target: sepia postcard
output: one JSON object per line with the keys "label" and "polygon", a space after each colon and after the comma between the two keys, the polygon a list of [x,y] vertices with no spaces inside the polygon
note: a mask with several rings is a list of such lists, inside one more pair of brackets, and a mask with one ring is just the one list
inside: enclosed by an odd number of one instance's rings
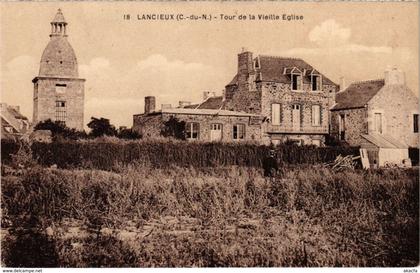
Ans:
{"label": "sepia postcard", "polygon": [[1,178],[1,272],[34,272],[99,268],[134,270],[149,268],[327,268],[392,269],[397,272],[417,273],[419,262],[419,2],[257,1],[38,1],[0,2]]}

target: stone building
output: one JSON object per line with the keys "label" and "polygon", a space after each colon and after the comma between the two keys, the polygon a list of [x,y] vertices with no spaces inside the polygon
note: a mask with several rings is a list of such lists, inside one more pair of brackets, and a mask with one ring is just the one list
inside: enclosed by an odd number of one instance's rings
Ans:
{"label": "stone building", "polygon": [[28,119],[20,113],[20,106],[12,106],[5,103],[0,103],[1,128],[1,139],[16,139],[22,136],[30,130],[30,125]]}
{"label": "stone building", "polygon": [[261,141],[261,132],[260,128],[261,120],[258,115],[248,113],[224,110],[214,107],[203,108],[204,105],[197,105],[197,107],[192,107],[188,105],[184,108],[181,107],[173,108],[169,105],[162,105],[162,110],[155,110],[155,97],[150,96],[145,98],[145,110],[144,114],[133,115],[133,129],[145,138],[156,138],[160,136],[166,122],[173,118],[180,122],[185,122],[185,136],[187,140],[216,141]]}
{"label": "stone building", "polygon": [[205,92],[203,101],[195,105],[188,102],[180,102],[179,108],[169,109],[165,106],[159,111],[150,111],[151,107],[146,98],[145,114],[134,115],[133,124],[133,129],[144,135],[154,136],[158,133],[149,126],[156,128],[165,116],[172,115],[189,123],[196,122],[200,128],[199,140],[214,140],[212,136],[213,127],[218,128],[216,124],[223,125],[222,141],[230,141],[235,139],[235,131],[240,130],[235,124],[243,124],[246,132],[244,139],[258,141],[265,144],[289,141],[305,144],[322,145],[329,130],[329,110],[338,86],[313,67],[301,59],[266,56],[258,56],[254,58],[252,52],[244,51],[238,55],[238,70],[234,78],[225,88],[223,96],[217,96],[212,92]]}
{"label": "stone building", "polygon": [[262,116],[264,120],[262,124],[262,139],[264,143],[278,143],[288,141],[296,142],[300,144],[313,144],[318,146],[323,144],[326,136],[329,132],[329,109],[332,105],[335,93],[338,89],[338,85],[334,83],[318,70],[301,59],[261,55],[254,58],[252,52],[244,51],[238,55],[238,68],[237,73],[225,89],[225,109],[257,114]]}
{"label": "stone building", "polygon": [[367,141],[372,142],[373,140],[384,143],[389,146],[392,143],[399,147],[409,146],[414,147],[418,147],[419,129],[419,108],[418,99],[410,89],[405,85],[405,76],[403,72],[395,68],[385,71],[385,79],[357,82],[352,84],[342,91],[336,93],[336,103],[331,110],[331,134],[340,140],[356,146],[365,145]]}
{"label": "stone building", "polygon": [[34,85],[33,110],[33,123],[36,124],[41,121],[49,119],[60,122],[71,128],[83,130],[84,106],[84,85],[85,79],[79,79],[77,59],[74,51],[67,39],[67,23],[60,8],[51,23],[51,29],[50,40],[41,57],[39,73],[32,81]]}

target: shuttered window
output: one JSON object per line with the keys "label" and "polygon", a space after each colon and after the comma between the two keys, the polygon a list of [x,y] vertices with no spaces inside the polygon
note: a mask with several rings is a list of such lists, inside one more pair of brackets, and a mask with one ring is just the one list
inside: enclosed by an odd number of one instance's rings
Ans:
{"label": "shuttered window", "polygon": [[272,116],[271,119],[273,125],[280,125],[281,116],[280,109],[280,104],[272,104],[271,111]]}
{"label": "shuttered window", "polygon": [[320,105],[312,105],[312,126],[320,126],[321,124],[321,109]]}

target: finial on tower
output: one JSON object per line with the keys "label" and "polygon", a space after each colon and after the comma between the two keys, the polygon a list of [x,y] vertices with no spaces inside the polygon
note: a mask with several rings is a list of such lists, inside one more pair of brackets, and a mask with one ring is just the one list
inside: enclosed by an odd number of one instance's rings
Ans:
{"label": "finial on tower", "polygon": [[67,37],[66,30],[67,23],[65,19],[61,10],[62,9],[58,9],[57,13],[51,23],[51,32],[50,37],[56,36],[60,36]]}

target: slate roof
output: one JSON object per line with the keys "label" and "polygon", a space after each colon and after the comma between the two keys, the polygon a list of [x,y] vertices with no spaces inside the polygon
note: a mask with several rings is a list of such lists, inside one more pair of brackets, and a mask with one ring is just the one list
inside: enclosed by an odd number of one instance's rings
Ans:
{"label": "slate roof", "polygon": [[402,149],[406,149],[409,147],[388,135],[384,134],[372,133],[367,135],[363,134],[361,136],[371,143],[380,148],[385,148]]}
{"label": "slate roof", "polygon": [[385,84],[384,79],[374,80],[353,83],[344,90],[336,94],[336,103],[331,110],[338,110],[364,107],[368,102],[371,99],[382,89]]}
{"label": "slate roof", "polygon": [[187,105],[181,108],[193,109],[197,108],[199,105],[200,104],[189,104],[191,105]]}
{"label": "slate roof", "polygon": [[223,105],[223,96],[217,96],[215,97],[210,97],[206,100],[201,103],[197,108],[198,109],[221,109]]}
{"label": "slate roof", "polygon": [[[293,58],[272,56],[268,56],[260,55],[259,57],[260,67],[256,69],[256,72],[261,75],[260,80],[270,82],[291,83],[291,78],[283,72],[293,70],[294,67],[305,73],[303,79],[304,83],[310,83],[311,81],[310,76],[312,71],[319,73],[316,69],[303,60],[298,58]],[[324,75],[320,73],[322,76],[322,80],[323,84],[328,85],[337,85]],[[237,84],[238,79],[238,75],[237,74],[227,86]]]}

